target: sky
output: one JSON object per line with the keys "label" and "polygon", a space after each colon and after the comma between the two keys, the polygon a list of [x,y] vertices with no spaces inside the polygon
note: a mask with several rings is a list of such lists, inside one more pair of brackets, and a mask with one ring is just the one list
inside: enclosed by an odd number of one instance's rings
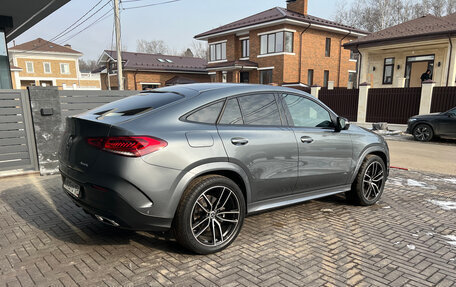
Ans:
{"label": "sky", "polygon": [[[181,0],[175,2],[154,6],[132,9],[121,10],[122,45],[126,51],[136,51],[136,43],[137,39],[152,40],[162,40],[173,50],[179,52],[191,47],[195,35],[268,9],[277,6],[286,7],[286,0]],[[97,60],[103,51],[112,47],[113,16],[109,16],[67,41],[66,40],[87,26],[112,9],[112,4],[108,4],[97,14],[72,32],[55,41],[58,44],[70,44],[72,48],[84,54],[83,59],[88,60]],[[96,4],[101,1],[94,11],[106,4],[108,0],[72,0],[14,40],[17,45],[40,37],[46,40],[50,40],[71,25]],[[308,14],[327,19],[332,19],[335,14],[337,0],[309,0]],[[122,0],[123,8],[166,2],[166,0]],[[11,40],[9,46],[14,45]]]}

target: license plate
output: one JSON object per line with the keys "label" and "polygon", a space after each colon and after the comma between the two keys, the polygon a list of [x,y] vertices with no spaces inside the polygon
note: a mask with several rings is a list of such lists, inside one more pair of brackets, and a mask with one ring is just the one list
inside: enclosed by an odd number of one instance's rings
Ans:
{"label": "license plate", "polygon": [[63,185],[64,189],[74,196],[77,197],[79,197],[80,193],[80,186],[76,183],[70,179],[68,178],[66,178]]}

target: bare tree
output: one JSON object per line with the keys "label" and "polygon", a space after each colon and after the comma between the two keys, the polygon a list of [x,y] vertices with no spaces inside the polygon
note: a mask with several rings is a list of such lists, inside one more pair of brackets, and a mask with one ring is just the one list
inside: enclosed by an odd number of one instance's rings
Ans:
{"label": "bare tree", "polygon": [[456,11],[456,0],[370,0],[363,0],[357,1],[348,6],[346,0],[340,0],[338,3],[337,13],[334,17],[335,21],[372,32],[378,31],[425,15],[432,14],[439,17]]}
{"label": "bare tree", "polygon": [[86,61],[82,59],[80,59],[79,62],[79,68],[80,72],[85,73],[89,73],[94,70],[98,68],[97,61],[93,60],[88,60]]}
{"label": "bare tree", "polygon": [[137,46],[136,51],[139,52],[155,54],[168,54],[170,50],[168,46],[164,41],[160,40],[154,40],[148,41],[143,39],[139,39],[138,41],[137,39]]}
{"label": "bare tree", "polygon": [[194,40],[192,43],[192,49],[194,56],[195,57],[204,59],[208,59],[209,57],[209,53],[206,42],[198,41]]}
{"label": "bare tree", "polygon": [[194,57],[194,55],[191,49],[189,47],[187,50],[181,53],[181,56],[186,57]]}

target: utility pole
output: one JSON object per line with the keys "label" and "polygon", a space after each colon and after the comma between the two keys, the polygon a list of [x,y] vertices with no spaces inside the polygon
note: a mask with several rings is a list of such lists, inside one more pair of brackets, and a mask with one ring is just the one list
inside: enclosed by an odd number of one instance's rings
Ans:
{"label": "utility pole", "polygon": [[119,0],[112,0],[114,1],[114,5],[115,27],[116,39],[117,61],[117,70],[118,86],[119,90],[124,90],[123,72],[122,65],[121,47],[120,30],[120,25],[119,4]]}

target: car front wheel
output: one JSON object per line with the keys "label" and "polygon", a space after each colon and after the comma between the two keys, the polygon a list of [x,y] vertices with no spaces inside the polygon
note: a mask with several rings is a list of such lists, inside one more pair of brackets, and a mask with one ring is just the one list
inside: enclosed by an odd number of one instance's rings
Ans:
{"label": "car front wheel", "polygon": [[426,142],[431,140],[433,138],[434,134],[432,129],[429,125],[423,124],[419,124],[414,128],[413,133],[413,135],[415,139],[415,140],[420,141]]}
{"label": "car front wheel", "polygon": [[359,170],[358,174],[352,185],[352,189],[346,193],[348,199],[353,203],[365,206],[373,205],[381,198],[386,180],[386,167],[382,159],[376,155],[367,155]]}
{"label": "car front wheel", "polygon": [[239,233],[243,223],[246,211],[245,203],[243,195],[239,187],[231,180],[225,177],[217,175],[209,175],[195,179],[189,186],[184,193],[176,213],[173,227],[176,239],[182,246],[198,254],[208,254],[217,252],[222,250],[231,244],[235,239]]}

